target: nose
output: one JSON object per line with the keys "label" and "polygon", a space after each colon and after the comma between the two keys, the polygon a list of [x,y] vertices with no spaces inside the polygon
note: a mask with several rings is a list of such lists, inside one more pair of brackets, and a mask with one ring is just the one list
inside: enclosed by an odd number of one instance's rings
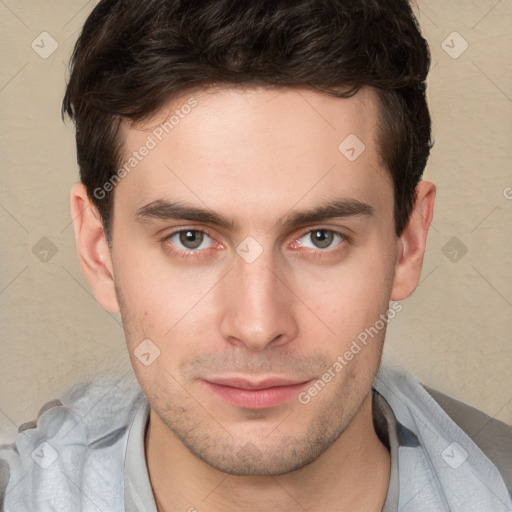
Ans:
{"label": "nose", "polygon": [[265,252],[250,264],[236,255],[233,269],[229,274],[227,279],[223,283],[224,308],[221,323],[221,334],[225,340],[234,345],[244,346],[251,351],[258,352],[262,351],[270,345],[279,346],[288,343],[296,337],[298,328],[295,315],[296,305],[296,299],[292,291],[287,285],[282,275],[277,271],[271,255]]}

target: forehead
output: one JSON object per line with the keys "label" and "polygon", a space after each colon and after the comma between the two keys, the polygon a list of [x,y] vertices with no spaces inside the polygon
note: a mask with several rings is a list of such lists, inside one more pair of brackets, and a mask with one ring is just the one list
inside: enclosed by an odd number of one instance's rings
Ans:
{"label": "forehead", "polygon": [[378,100],[374,90],[364,88],[351,98],[342,99],[304,89],[225,88],[195,92],[173,100],[148,121],[133,127],[124,126],[122,132],[124,144],[123,164],[144,146],[151,147],[142,158],[139,153],[136,164],[116,188],[116,201],[133,211],[150,202],[161,199],[185,201],[225,212],[236,209],[249,220],[262,217],[265,211],[284,212],[299,202],[303,207],[334,196],[354,198],[374,205],[376,209],[392,209],[392,186],[390,178],[381,161],[379,145]]}

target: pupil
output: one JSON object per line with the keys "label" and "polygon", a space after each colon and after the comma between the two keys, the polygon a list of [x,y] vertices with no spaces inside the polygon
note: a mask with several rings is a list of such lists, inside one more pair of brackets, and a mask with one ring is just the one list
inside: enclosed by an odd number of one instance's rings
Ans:
{"label": "pupil", "polygon": [[326,230],[317,230],[315,233],[315,243],[318,247],[323,248],[329,247],[332,241],[333,235],[332,233]]}
{"label": "pupil", "polygon": [[202,244],[203,234],[196,231],[190,231],[182,232],[180,235],[180,240],[186,248],[192,249],[197,248]]}

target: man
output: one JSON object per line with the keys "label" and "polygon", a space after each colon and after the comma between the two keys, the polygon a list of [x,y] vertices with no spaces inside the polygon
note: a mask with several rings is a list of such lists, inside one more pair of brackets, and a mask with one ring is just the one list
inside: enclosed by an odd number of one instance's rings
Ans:
{"label": "man", "polygon": [[72,188],[71,203],[80,264],[98,302],[110,312],[120,312],[136,380],[95,381],[74,388],[42,411],[36,425],[22,429],[14,444],[0,452],[5,511],[268,511],[512,511],[510,467],[512,436],[507,426],[432,391],[435,398],[406,373],[379,365],[387,324],[418,284],[434,204],[435,185],[421,179],[430,150],[430,119],[424,93],[430,54],[406,0],[255,2],[212,0],[202,2],[102,0],[88,18],[75,50],[63,109],[76,123],[81,183]]}

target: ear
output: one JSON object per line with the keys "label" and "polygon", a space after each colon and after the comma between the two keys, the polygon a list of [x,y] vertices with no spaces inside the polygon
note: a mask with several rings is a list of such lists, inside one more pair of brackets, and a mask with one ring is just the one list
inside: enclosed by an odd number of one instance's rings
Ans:
{"label": "ear", "polygon": [[70,196],[71,208],[78,255],[81,268],[91,287],[94,295],[99,304],[111,312],[120,312],[115,289],[113,267],[107,240],[99,214],[95,206],[90,200],[85,187],[81,182],[72,187]]}
{"label": "ear", "polygon": [[428,232],[433,216],[436,187],[432,182],[422,181],[418,185],[416,191],[416,199],[408,222],[402,234],[398,240],[398,254],[391,295],[391,300],[396,301],[402,300],[410,296],[417,287],[421,273]]}

